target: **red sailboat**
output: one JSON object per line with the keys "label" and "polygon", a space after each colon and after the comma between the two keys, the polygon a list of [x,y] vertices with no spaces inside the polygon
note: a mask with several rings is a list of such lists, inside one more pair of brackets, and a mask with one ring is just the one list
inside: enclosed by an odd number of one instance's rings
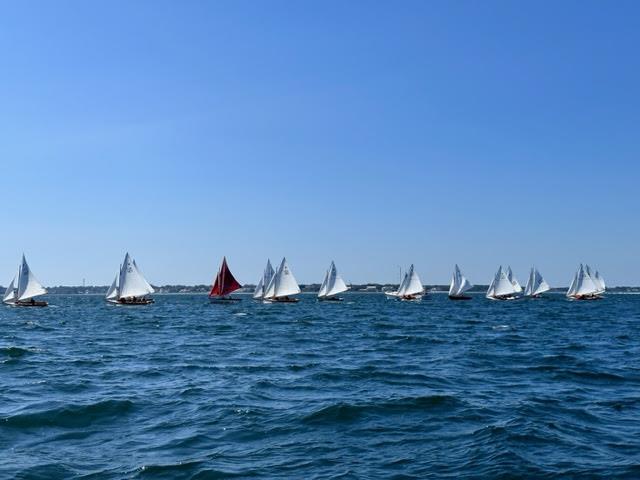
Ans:
{"label": "red sailboat", "polygon": [[241,288],[242,286],[233,276],[229,269],[226,261],[226,257],[223,257],[222,263],[217,275],[213,286],[209,295],[211,302],[216,303],[223,303],[236,302],[242,300],[239,298],[235,298],[230,296],[231,293]]}

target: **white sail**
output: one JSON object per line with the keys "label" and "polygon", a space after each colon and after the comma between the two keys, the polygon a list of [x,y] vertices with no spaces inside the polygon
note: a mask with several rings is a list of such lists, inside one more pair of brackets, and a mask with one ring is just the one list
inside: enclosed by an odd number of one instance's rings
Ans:
{"label": "white sail", "polygon": [[461,272],[458,265],[456,263],[450,286],[449,292],[449,296],[460,296],[467,291],[474,287],[466,278]]}
{"label": "white sail", "polygon": [[16,285],[18,277],[18,274],[16,274],[5,291],[3,298],[3,302],[9,304],[15,303],[17,296],[17,292]]}
{"label": "white sail", "polygon": [[415,271],[413,263],[409,269],[405,277],[406,280],[404,281],[402,286],[398,292],[398,296],[404,297],[405,296],[410,296],[419,295],[424,293],[424,288],[420,279],[417,273]]}
{"label": "white sail", "polygon": [[500,266],[489,289],[487,293],[487,298],[498,298],[500,297],[511,296],[517,293],[516,288],[512,282],[508,277],[507,273]]}
{"label": "white sail", "polygon": [[118,283],[119,279],[119,274],[117,274],[113,281],[113,282],[106,294],[106,299],[109,300],[114,300],[118,299],[119,295]]}
{"label": "white sail", "polygon": [[253,298],[256,299],[260,299],[264,298],[266,290],[271,280],[275,273],[271,264],[269,259],[268,260],[264,271],[262,276],[259,281],[254,291]]}
{"label": "white sail", "polygon": [[573,277],[570,285],[568,290],[566,294],[567,297],[571,297],[574,296],[576,291],[577,291],[578,277],[579,273],[582,268],[582,264],[580,264],[580,265]]}
{"label": "white sail", "polygon": [[318,295],[319,298],[325,297],[327,294],[327,287],[329,276],[329,271],[326,271],[324,276],[323,281],[319,290]]}
{"label": "white sail", "polygon": [[35,277],[29,267],[26,260],[25,256],[23,255],[18,277],[17,296],[16,300],[21,301],[28,300],[37,296],[46,294],[48,292]]}
{"label": "white sail", "polygon": [[253,296],[254,299],[260,299],[263,297],[264,293],[264,286],[263,277],[262,275],[254,291]]}
{"label": "white sail", "polygon": [[119,298],[123,298],[142,297],[148,294],[154,293],[154,290],[141,273],[136,263],[127,252],[124,259],[119,278]]}
{"label": "white sail", "polygon": [[514,289],[514,293],[518,293],[522,292],[522,287],[513,273],[510,266],[509,265],[506,273],[507,277],[512,284]]}
{"label": "white sail", "polygon": [[535,296],[550,290],[550,287],[536,268],[532,267],[525,290],[525,296]]}
{"label": "white sail", "polygon": [[349,288],[341,277],[338,273],[334,262],[332,260],[328,273],[328,277],[326,291],[326,296],[331,297],[347,291]]}
{"label": "white sail", "polygon": [[586,268],[580,265],[580,269],[578,272],[578,280],[576,286],[576,290],[573,296],[581,297],[587,295],[596,295],[600,293],[600,289],[593,280],[589,274],[590,269],[588,264]]}
{"label": "white sail", "polygon": [[265,292],[264,298],[268,299],[273,298],[285,297],[291,295],[297,294],[301,291],[294,276],[293,275],[286,262],[286,258],[283,258],[282,262],[270,282]]}
{"label": "white sail", "polygon": [[606,286],[605,282],[603,278],[599,273],[599,271],[595,271],[594,279],[597,283],[600,289],[600,293],[604,293],[606,290]]}

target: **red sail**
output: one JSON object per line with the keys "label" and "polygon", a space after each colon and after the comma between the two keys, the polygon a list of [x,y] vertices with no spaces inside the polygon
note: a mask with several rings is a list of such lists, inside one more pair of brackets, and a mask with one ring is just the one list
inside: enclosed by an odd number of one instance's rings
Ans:
{"label": "red sail", "polygon": [[209,296],[225,296],[242,287],[233,276],[228,267],[225,257],[220,268]]}

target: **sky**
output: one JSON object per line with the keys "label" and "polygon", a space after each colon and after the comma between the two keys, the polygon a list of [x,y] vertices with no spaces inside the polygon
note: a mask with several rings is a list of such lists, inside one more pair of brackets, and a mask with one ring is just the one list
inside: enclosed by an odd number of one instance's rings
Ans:
{"label": "sky", "polygon": [[640,163],[640,3],[632,1],[321,1],[31,1],[0,3],[0,189],[5,205],[0,254],[0,285],[8,284],[24,251],[35,274],[45,285],[109,284],[128,250],[152,284],[210,283],[224,254],[240,282],[256,283],[268,257],[275,265],[284,255],[300,283],[319,282],[332,259],[347,282],[398,282],[399,269],[414,263],[425,284],[447,283],[456,262],[473,283],[486,284],[500,264],[511,265],[522,282],[535,264],[553,286],[567,285],[580,261],[599,268],[609,285],[640,285]]}

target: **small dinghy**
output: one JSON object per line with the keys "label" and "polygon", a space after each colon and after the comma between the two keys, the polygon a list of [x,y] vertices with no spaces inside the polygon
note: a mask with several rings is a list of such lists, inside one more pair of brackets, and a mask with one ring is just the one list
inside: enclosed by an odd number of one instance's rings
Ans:
{"label": "small dinghy", "polygon": [[542,293],[549,291],[550,287],[539,272],[536,267],[532,267],[530,273],[524,292],[525,297],[534,298],[540,298]]}
{"label": "small dinghy", "polygon": [[473,298],[470,296],[465,294],[465,292],[469,291],[473,286],[466,278],[461,272],[458,265],[456,263],[454,271],[451,282],[448,297],[452,300],[470,300]]}
{"label": "small dinghy", "polygon": [[242,287],[236,280],[229,269],[226,261],[226,257],[223,257],[223,260],[217,275],[213,286],[209,294],[210,303],[233,303],[241,301],[241,299],[236,297],[231,297],[230,294]]}
{"label": "small dinghy", "polygon": [[121,305],[147,305],[155,302],[154,300],[145,296],[156,292],[153,288],[147,281],[140,271],[134,259],[127,252],[120,269],[106,295],[106,300],[110,303]]}
{"label": "small dinghy", "polygon": [[514,300],[518,298],[518,293],[522,290],[520,286],[514,278],[512,273],[511,280],[507,274],[503,269],[501,265],[491,282],[486,294],[486,298],[493,300],[500,300],[504,301],[509,300]]}
{"label": "small dinghy", "polygon": [[576,300],[597,300],[602,299],[602,295],[606,289],[604,281],[598,272],[592,274],[589,266],[580,264],[578,269],[573,278],[570,287],[566,294],[569,299]]}
{"label": "small dinghy", "polygon": [[341,301],[344,300],[336,295],[338,295],[348,290],[349,288],[338,273],[334,262],[332,261],[329,269],[325,274],[322,284],[318,293],[318,300],[323,301]]}
{"label": "small dinghy", "polygon": [[42,285],[33,274],[23,253],[22,261],[17,274],[11,282],[3,297],[3,303],[11,306],[20,307],[44,307],[48,305],[47,301],[36,300],[36,297],[47,294],[47,290]]}
{"label": "small dinghy", "polygon": [[285,257],[282,261],[266,288],[263,297],[263,301],[266,303],[296,303],[300,300],[292,296],[301,292],[301,291],[296,280],[288,266]]}

